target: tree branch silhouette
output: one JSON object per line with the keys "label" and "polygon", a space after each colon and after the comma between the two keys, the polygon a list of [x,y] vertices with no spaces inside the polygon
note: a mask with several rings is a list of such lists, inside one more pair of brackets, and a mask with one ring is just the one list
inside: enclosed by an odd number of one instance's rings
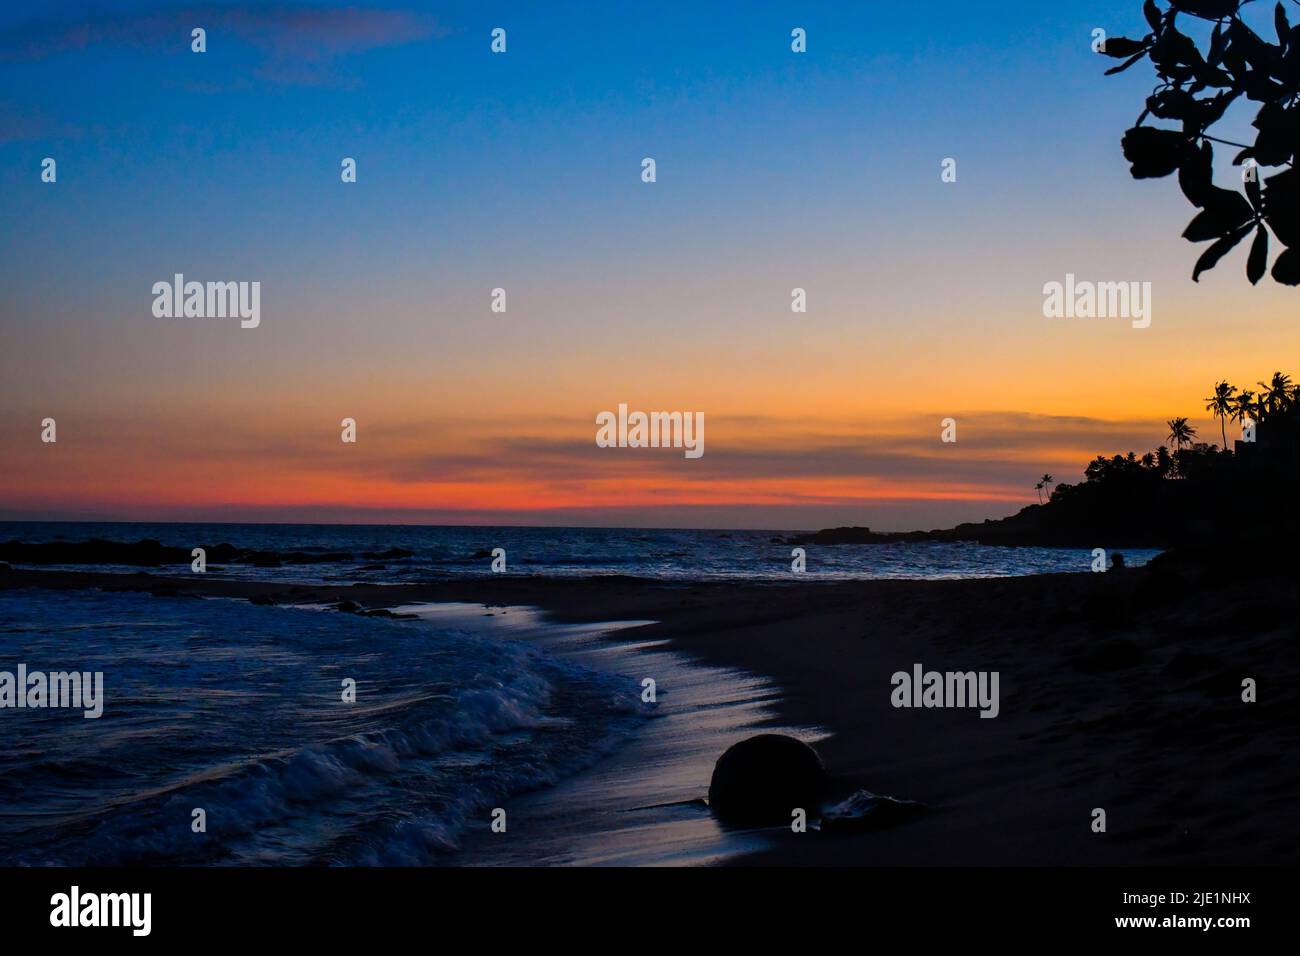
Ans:
{"label": "tree branch silhouette", "polygon": [[[1184,196],[1199,210],[1182,234],[1189,242],[1209,242],[1192,271],[1196,281],[1250,234],[1254,234],[1245,268],[1250,282],[1256,285],[1268,270],[1270,235],[1282,248],[1270,270],[1275,282],[1300,286],[1300,172],[1293,166],[1300,148],[1300,28],[1290,24],[1283,2],[1277,2],[1273,17],[1277,43],[1267,41],[1241,19],[1241,10],[1253,0],[1167,0],[1164,8],[1154,0],[1144,0],[1143,14],[1151,31],[1139,40],[1118,37],[1105,40],[1099,52],[1125,62],[1106,71],[1106,76],[1123,72],[1147,58],[1161,81],[1147,99],[1135,125],[1124,133],[1121,146],[1135,179],[1160,178],[1176,174]],[[1254,143],[1237,143],[1208,133],[1238,100],[1259,103],[1252,125],[1257,132]],[[1215,184],[1212,143],[1237,148],[1233,166],[1243,166],[1241,191]],[[1213,25],[1204,50],[1177,26],[1180,15]],[[1173,128],[1148,124],[1148,120],[1164,121]],[[1276,171],[1261,181],[1265,169]]]}

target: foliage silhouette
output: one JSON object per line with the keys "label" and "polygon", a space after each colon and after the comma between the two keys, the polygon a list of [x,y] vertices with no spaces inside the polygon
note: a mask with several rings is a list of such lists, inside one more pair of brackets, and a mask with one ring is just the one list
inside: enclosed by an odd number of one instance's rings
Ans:
{"label": "foliage silhouette", "polygon": [[1215,417],[1220,419],[1223,442],[1223,447],[1227,449],[1226,422],[1233,416],[1237,389],[1225,381],[1216,382],[1215,390],[1212,396],[1206,398],[1206,410],[1211,412]]}
{"label": "foliage silhouette", "polygon": [[[1138,540],[1157,545],[1242,537],[1266,538],[1293,535],[1300,527],[1300,509],[1292,492],[1300,462],[1300,388],[1285,374],[1277,371],[1259,394],[1220,380],[1206,406],[1221,420],[1250,421],[1268,430],[1266,444],[1238,444],[1238,453],[1229,452],[1225,432],[1223,448],[1195,442],[1195,431],[1184,416],[1169,420],[1170,438],[1178,447],[1172,453],[1163,444],[1154,453],[1099,456],[1086,466],[1082,485],[1059,484],[1039,516],[1037,535],[1071,541],[1105,529],[1116,535],[1135,535]],[[1217,506],[1226,500],[1242,506],[1225,513]]]}
{"label": "foliage silhouette", "polygon": [[1168,439],[1174,443],[1177,450],[1181,451],[1184,444],[1191,444],[1196,435],[1196,429],[1190,425],[1187,417],[1179,417],[1166,422],[1170,430]]}
{"label": "foliage silhouette", "polygon": [[[1184,416],[1168,421],[1172,439],[1182,438],[1175,451],[1164,445],[1139,456],[1136,452],[1095,457],[1084,469],[1082,483],[1056,483],[1045,503],[1031,504],[1009,517],[960,524],[952,528],[906,532],[874,532],[864,527],[842,527],[791,537],[784,543],[805,545],[884,544],[927,541],[956,542],[974,541],[999,546],[1119,547],[1252,549],[1261,546],[1292,561],[1295,540],[1300,537],[1300,498],[1294,491],[1300,484],[1300,385],[1283,372],[1275,372],[1259,394],[1222,381],[1215,384],[1215,395],[1230,396],[1230,418],[1256,426],[1230,449],[1196,441],[1195,430]],[[1040,493],[1054,479],[1044,474],[1034,486]]]}
{"label": "foliage silhouette", "polygon": [[[1256,285],[1268,269],[1269,232],[1283,248],[1270,270],[1275,282],[1300,285],[1300,171],[1293,166],[1300,144],[1300,26],[1292,26],[1283,3],[1276,3],[1272,26],[1278,42],[1263,38],[1242,19],[1242,10],[1252,7],[1251,0],[1168,0],[1164,8],[1154,0],[1145,0],[1143,12],[1150,31],[1140,40],[1118,37],[1106,39],[1098,52],[1125,62],[1107,71],[1107,76],[1121,72],[1148,58],[1160,80],[1135,123],[1123,136],[1122,148],[1135,179],[1158,178],[1175,174],[1187,199],[1199,210],[1182,235],[1191,242],[1210,242],[1194,266],[1193,279],[1215,266],[1228,252],[1253,232],[1246,268],[1248,280]],[[1229,142],[1208,133],[1237,101],[1259,104],[1252,123],[1256,133],[1253,144]],[[1232,163],[1243,168],[1243,192],[1213,183],[1213,143],[1240,148]],[[1209,30],[1204,53],[1193,38],[1179,28],[1184,22],[1191,29]],[[1178,125],[1174,129],[1144,124],[1152,119]],[[1279,170],[1263,179],[1264,170]]]}
{"label": "foliage silhouette", "polygon": [[1275,372],[1269,382],[1262,382],[1256,383],[1262,388],[1259,395],[1258,410],[1261,417],[1289,410],[1294,402],[1295,390],[1291,383],[1291,377],[1280,372]]}

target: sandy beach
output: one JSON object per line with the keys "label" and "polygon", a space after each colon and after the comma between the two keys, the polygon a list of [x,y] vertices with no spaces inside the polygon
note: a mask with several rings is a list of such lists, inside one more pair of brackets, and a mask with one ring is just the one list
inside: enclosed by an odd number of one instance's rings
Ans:
{"label": "sandy beach", "polygon": [[[629,578],[550,579],[497,577],[408,585],[310,586],[192,576],[17,570],[0,572],[0,588],[101,588],[151,592],[163,601],[199,595],[276,603],[353,602],[368,611],[433,601],[537,607],[553,622],[653,621],[608,633],[607,641],[658,642],[705,662],[766,676],[781,689],[772,720],[830,730],[818,747],[841,792],[862,788],[928,805],[918,818],[884,829],[853,835],[774,833],[771,848],[740,859],[744,863],[842,865],[1149,865],[1295,863],[1300,857],[1300,822],[1289,802],[1299,774],[1285,757],[1300,749],[1295,585],[1284,577],[1231,580],[1204,572],[1197,561],[1166,557],[1144,569],[983,580],[677,584]],[[974,708],[899,709],[891,704],[891,675],[918,665],[938,671],[997,671],[1001,678],[998,717],[984,720]],[[1258,683],[1258,701],[1242,702],[1242,680]],[[1106,810],[1107,832],[1092,832],[1093,809]]]}

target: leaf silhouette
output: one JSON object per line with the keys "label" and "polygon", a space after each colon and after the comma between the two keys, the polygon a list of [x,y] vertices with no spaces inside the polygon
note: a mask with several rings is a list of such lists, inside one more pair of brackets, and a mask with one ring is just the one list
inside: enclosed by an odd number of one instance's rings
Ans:
{"label": "leaf silhouette", "polygon": [[1106,56],[1119,59],[1130,57],[1135,53],[1145,52],[1146,46],[1144,42],[1122,37],[1113,37],[1105,40],[1100,51]]}
{"label": "leaf silhouette", "polygon": [[[1242,17],[1249,0],[1142,0],[1142,14],[1151,32],[1140,40],[1121,37],[1111,41],[1106,53],[1125,62],[1105,72],[1109,75],[1129,68],[1139,59],[1149,59],[1158,80],[1135,124],[1122,135],[1121,148],[1134,179],[1163,178],[1176,171],[1180,189],[1197,211],[1182,233],[1188,241],[1210,243],[1198,256],[1193,278],[1213,267],[1248,234],[1255,233],[1246,262],[1247,279],[1256,285],[1268,271],[1270,237],[1281,245],[1271,271],[1275,281],[1300,286],[1300,27],[1291,23],[1286,2],[1277,2],[1273,10],[1273,31],[1256,32]],[[1212,142],[1236,147],[1233,165],[1252,164],[1241,190],[1216,186]],[[1240,117],[1233,118],[1234,132],[1224,139],[1210,133],[1234,105],[1254,101],[1253,142],[1233,142]],[[1198,40],[1178,28],[1191,22],[1179,16],[1210,22],[1194,30]],[[1150,117],[1163,122],[1166,128],[1145,125]]]}
{"label": "leaf silhouette", "polygon": [[1257,162],[1266,166],[1277,166],[1287,162],[1300,144],[1300,110],[1284,108],[1280,103],[1266,103],[1260,109],[1252,124],[1258,131],[1253,151],[1253,155]]}
{"label": "leaf silhouette", "polygon": [[1227,37],[1220,24],[1216,23],[1212,32],[1208,52],[1206,58],[1208,66],[1216,66],[1221,62],[1226,49]]}
{"label": "leaf silhouette", "polygon": [[1199,148],[1191,149],[1179,167],[1179,183],[1184,194],[1196,207],[1203,207],[1206,203],[1212,187],[1212,168],[1213,152],[1209,141],[1202,141]]}
{"label": "leaf silhouette", "polygon": [[1275,262],[1271,274],[1275,281],[1291,286],[1300,285],[1300,251],[1293,249],[1286,249]]}
{"label": "leaf silhouette", "polygon": [[1253,218],[1253,211],[1248,201],[1239,193],[1213,186],[1207,194],[1204,208],[1189,224],[1182,236],[1192,242],[1204,241],[1225,236]]}
{"label": "leaf silhouette", "polygon": [[1235,13],[1240,5],[1241,0],[1171,0],[1171,6],[1178,11],[1192,14],[1198,16],[1217,19],[1229,16]]}
{"label": "leaf silhouette", "polygon": [[1154,0],[1145,0],[1143,8],[1144,15],[1148,23],[1154,31],[1159,31],[1161,24],[1162,17],[1159,9]]}
{"label": "leaf silhouette", "polygon": [[1193,271],[1193,280],[1199,283],[1199,277],[1203,272],[1213,268],[1225,255],[1247,235],[1249,231],[1248,227],[1220,239],[1211,245],[1199,258]]}
{"label": "leaf silhouette", "polygon": [[1105,75],[1109,76],[1123,72],[1143,58],[1146,54],[1145,50],[1138,52],[1125,62],[1106,71]]}
{"label": "leaf silhouette", "polygon": [[1290,169],[1267,178],[1263,195],[1264,217],[1277,239],[1285,246],[1294,247],[1300,244],[1300,170]]}
{"label": "leaf silhouette", "polygon": [[1170,88],[1157,93],[1148,98],[1146,105],[1151,114],[1162,119],[1184,120],[1192,116],[1196,109],[1197,101],[1189,92],[1176,88]]}
{"label": "leaf silhouette", "polygon": [[1135,178],[1157,178],[1169,175],[1178,169],[1181,158],[1185,155],[1188,145],[1187,137],[1183,133],[1149,127],[1134,127],[1126,132],[1122,140],[1122,146],[1125,158],[1131,163],[1131,175]]}
{"label": "leaf silhouette", "polygon": [[1244,184],[1247,198],[1256,215],[1262,211],[1262,190],[1258,178],[1257,169],[1255,175],[1246,179]]}
{"label": "leaf silhouette", "polygon": [[1267,264],[1268,236],[1264,227],[1260,224],[1256,229],[1256,234],[1249,253],[1247,264],[1247,275],[1250,282],[1255,286],[1265,274]]}

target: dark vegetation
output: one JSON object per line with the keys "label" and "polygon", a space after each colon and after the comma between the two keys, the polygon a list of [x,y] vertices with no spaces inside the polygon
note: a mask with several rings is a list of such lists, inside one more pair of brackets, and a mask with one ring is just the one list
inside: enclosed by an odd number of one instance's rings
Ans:
{"label": "dark vegetation", "polygon": [[[1214,267],[1231,249],[1253,234],[1247,261],[1247,277],[1256,284],[1268,268],[1269,233],[1283,248],[1271,267],[1274,280],[1289,285],[1300,285],[1300,172],[1293,167],[1300,141],[1300,26],[1292,26],[1283,3],[1277,3],[1268,28],[1246,20],[1268,20],[1255,14],[1266,6],[1246,0],[1170,0],[1166,6],[1147,0],[1142,9],[1149,31],[1141,39],[1107,38],[1099,52],[1124,61],[1106,73],[1119,73],[1148,58],[1159,80],[1133,127],[1123,135],[1122,148],[1134,178],[1158,178],[1176,174],[1185,197],[1199,210],[1182,235],[1191,242],[1210,242],[1194,267],[1193,278]],[[1238,142],[1210,134],[1235,105],[1252,110],[1253,143]],[[1232,164],[1242,167],[1241,188],[1226,188],[1213,182],[1214,145],[1236,149]]]}
{"label": "dark vegetation", "polygon": [[[1227,421],[1239,422],[1247,434],[1254,429],[1254,441],[1236,441],[1235,450],[1196,441],[1196,431],[1185,418],[1170,419],[1168,442],[1153,451],[1099,456],[1086,466],[1082,483],[1058,483],[1045,504],[1032,505],[1007,518],[959,525],[953,529],[899,533],[875,533],[866,528],[837,528],[791,539],[791,543],[835,544],[919,541],[973,541],[985,544],[1090,547],[1206,547],[1285,540],[1300,532],[1300,387],[1279,371],[1256,392],[1219,382],[1205,405],[1219,419],[1225,447]],[[1042,492],[1042,479],[1034,487]]]}

